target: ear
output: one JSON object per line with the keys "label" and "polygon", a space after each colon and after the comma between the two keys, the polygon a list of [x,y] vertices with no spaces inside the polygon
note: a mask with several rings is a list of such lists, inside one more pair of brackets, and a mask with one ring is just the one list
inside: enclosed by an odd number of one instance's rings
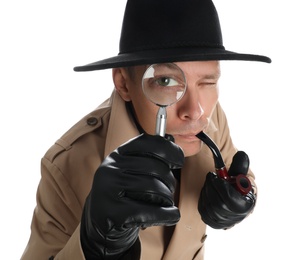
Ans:
{"label": "ear", "polygon": [[122,68],[113,68],[112,71],[112,75],[116,91],[117,91],[124,101],[131,101],[131,100],[128,87],[127,86],[129,78],[126,69]]}

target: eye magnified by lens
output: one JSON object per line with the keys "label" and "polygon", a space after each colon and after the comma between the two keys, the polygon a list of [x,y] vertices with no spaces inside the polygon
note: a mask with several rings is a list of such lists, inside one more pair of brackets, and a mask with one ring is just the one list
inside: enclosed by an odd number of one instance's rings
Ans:
{"label": "eye magnified by lens", "polygon": [[156,105],[160,107],[157,115],[156,124],[156,134],[163,136],[165,135],[166,125],[166,107],[171,105],[179,101],[183,96],[186,90],[186,80],[185,76],[183,72],[176,64],[172,63],[166,63],[162,64],[154,64],[149,67],[145,72],[143,76],[142,82],[142,86],[143,92],[148,99]]}
{"label": "eye magnified by lens", "polygon": [[173,104],[180,100],[184,94],[186,89],[186,80],[183,71],[176,65],[172,63],[166,63],[164,64],[155,64],[150,66],[145,72],[143,76],[142,85],[143,91],[146,96],[150,101],[159,106],[168,106]]}

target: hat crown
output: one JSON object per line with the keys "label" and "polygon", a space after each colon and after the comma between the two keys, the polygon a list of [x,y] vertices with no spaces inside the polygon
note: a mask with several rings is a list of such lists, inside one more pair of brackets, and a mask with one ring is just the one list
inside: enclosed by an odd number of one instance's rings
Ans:
{"label": "hat crown", "polygon": [[140,51],[151,50],[193,47],[212,48],[220,48],[224,49],[220,24],[218,14],[214,5],[211,0],[128,0],[125,11],[122,28],[119,46],[119,53],[125,53],[136,52]]}
{"label": "hat crown", "polygon": [[266,56],[233,52],[224,48],[221,29],[218,14],[212,0],[127,0],[123,21],[119,45],[119,54],[115,56],[82,66],[78,66],[73,69],[76,71],[87,71],[111,68],[124,67],[167,62],[198,61],[223,60],[237,60],[258,61],[270,63],[271,59]]}

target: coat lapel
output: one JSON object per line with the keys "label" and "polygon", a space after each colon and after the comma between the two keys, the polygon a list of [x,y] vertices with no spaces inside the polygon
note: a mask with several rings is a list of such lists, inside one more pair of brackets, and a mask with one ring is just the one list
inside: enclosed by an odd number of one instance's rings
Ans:
{"label": "coat lapel", "polygon": [[107,134],[106,142],[105,147],[105,157],[122,144],[135,137],[140,134],[136,128],[132,119],[127,112],[125,103],[118,93],[114,89],[111,99],[112,104],[111,113]]}
{"label": "coat lapel", "polygon": [[165,260],[175,260],[180,259],[184,260],[189,259],[193,259],[194,254],[202,245],[201,240],[205,233],[205,225],[202,221],[199,213],[197,209],[197,205],[200,191],[204,181],[205,172],[196,164],[197,160],[197,156],[194,156],[186,158],[184,167],[181,172],[180,189],[179,203],[178,206],[181,215],[181,219],[175,227],[172,237],[165,254],[163,258]]}

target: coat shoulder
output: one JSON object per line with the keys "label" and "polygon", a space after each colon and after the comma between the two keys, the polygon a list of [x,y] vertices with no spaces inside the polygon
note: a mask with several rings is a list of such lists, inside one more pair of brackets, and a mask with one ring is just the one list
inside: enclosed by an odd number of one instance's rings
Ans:
{"label": "coat shoulder", "polygon": [[98,108],[85,116],[79,121],[74,125],[51,146],[47,151],[44,156],[47,159],[52,162],[58,155],[64,151],[70,150],[75,142],[82,137],[88,134],[97,130],[103,126],[108,122],[111,110],[111,106],[102,107]]}

